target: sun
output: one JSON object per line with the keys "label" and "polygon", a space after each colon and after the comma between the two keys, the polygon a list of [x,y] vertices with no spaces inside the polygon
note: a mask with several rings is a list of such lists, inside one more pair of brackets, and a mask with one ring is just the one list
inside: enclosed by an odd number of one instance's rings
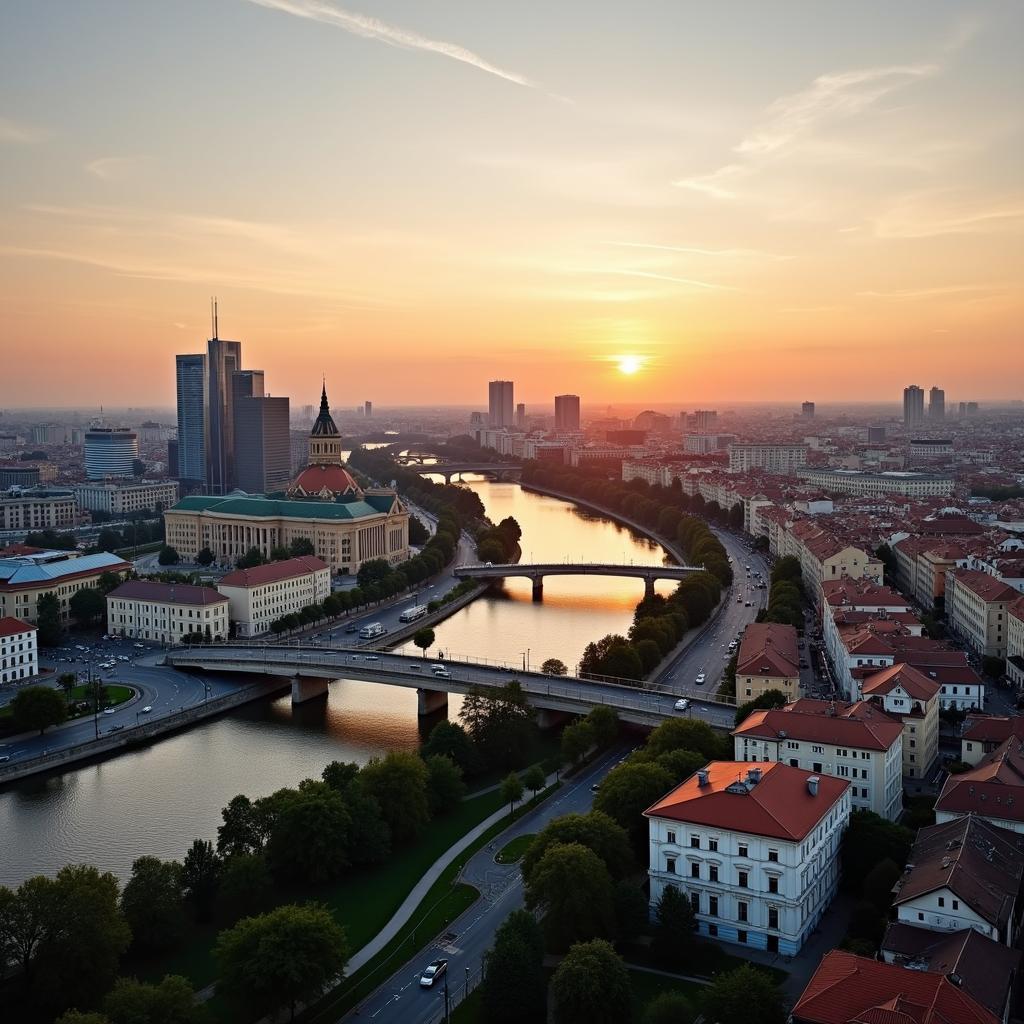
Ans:
{"label": "sun", "polygon": [[643,364],[643,359],[635,355],[625,355],[618,357],[617,364],[620,373],[630,376],[636,374],[641,368]]}

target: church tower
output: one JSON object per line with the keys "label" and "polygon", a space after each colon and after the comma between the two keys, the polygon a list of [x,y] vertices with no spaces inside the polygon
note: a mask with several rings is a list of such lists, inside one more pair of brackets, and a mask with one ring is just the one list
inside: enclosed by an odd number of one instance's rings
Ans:
{"label": "church tower", "polygon": [[299,474],[286,491],[288,498],[327,501],[348,501],[361,500],[365,496],[356,481],[346,467],[342,455],[342,437],[331,415],[324,383],[319,414],[311,430],[308,442],[308,465]]}
{"label": "church tower", "polygon": [[313,425],[308,443],[308,465],[342,465],[342,455],[341,436],[331,414],[324,381],[319,413]]}

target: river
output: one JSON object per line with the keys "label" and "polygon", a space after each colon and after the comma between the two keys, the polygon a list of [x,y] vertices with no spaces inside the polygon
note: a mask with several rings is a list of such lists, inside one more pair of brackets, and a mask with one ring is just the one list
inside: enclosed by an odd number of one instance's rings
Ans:
{"label": "river", "polygon": [[[414,690],[339,679],[331,685],[328,700],[292,709],[289,697],[250,706],[137,751],[50,777],[27,780],[0,792],[0,884],[11,886],[35,874],[53,874],[66,863],[87,862],[126,878],[134,858],[145,854],[180,859],[195,837],[214,839],[222,808],[238,792],[257,797],[319,774],[325,763],[336,759],[360,762],[391,749],[415,749],[420,740]],[[484,596],[436,627],[437,646],[452,653],[538,666],[547,657],[557,657],[573,669],[588,642],[610,632],[625,632],[644,587],[641,580],[582,577],[548,577],[542,603],[534,603],[528,580],[508,580],[500,590]],[[633,532],[569,504],[523,490],[518,484],[471,480],[494,523],[512,514],[522,526],[523,561],[599,560],[661,564],[663,549]],[[450,715],[457,715],[459,698],[451,698]],[[668,593],[672,584],[659,584]]]}

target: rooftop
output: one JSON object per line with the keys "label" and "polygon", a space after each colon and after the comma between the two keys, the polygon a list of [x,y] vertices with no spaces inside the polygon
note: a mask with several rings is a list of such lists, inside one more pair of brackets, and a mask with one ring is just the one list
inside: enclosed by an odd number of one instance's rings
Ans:
{"label": "rooftop", "polygon": [[201,512],[214,515],[243,516],[258,518],[282,518],[336,520],[352,520],[379,515],[390,511],[396,501],[393,494],[367,493],[363,500],[344,502],[330,502],[275,499],[245,495],[211,496],[189,496],[176,503],[169,512]]}
{"label": "rooftop", "polygon": [[226,598],[210,587],[142,580],[130,580],[123,583],[107,594],[108,600],[114,598],[200,606],[211,605],[227,601]]}
{"label": "rooftop", "polygon": [[219,581],[219,585],[248,588],[302,576],[328,568],[327,564],[320,559],[313,556],[300,556],[293,558],[269,563],[251,568],[237,570],[226,575]]}
{"label": "rooftop", "polygon": [[935,805],[935,810],[960,815],[972,813],[986,817],[1014,821],[1024,821],[1024,741],[1012,735],[974,767],[960,774],[948,776]]}
{"label": "rooftop", "polygon": [[100,553],[43,562],[37,561],[35,556],[0,559],[0,584],[10,586],[20,586],[43,585],[54,582],[66,577],[87,574],[97,574],[107,571],[125,571],[131,568],[131,564],[111,553]]}
{"label": "rooftop", "polygon": [[799,658],[797,632],[793,626],[775,623],[752,623],[746,627],[740,645],[737,660],[736,675],[795,676],[799,674]]}
{"label": "rooftop", "polygon": [[903,724],[866,700],[852,703],[833,702],[803,698],[780,709],[755,711],[733,732],[733,736],[747,736],[773,739],[790,738],[812,742],[880,751],[888,750],[902,736]]}
{"label": "rooftop", "polygon": [[918,670],[904,663],[898,663],[870,675],[864,679],[861,688],[862,694],[868,696],[889,694],[897,688],[902,688],[912,699],[928,702],[939,692],[940,685]]}
{"label": "rooftop", "polygon": [[19,619],[8,616],[0,619],[0,637],[12,636],[23,633],[36,631],[36,627]]}

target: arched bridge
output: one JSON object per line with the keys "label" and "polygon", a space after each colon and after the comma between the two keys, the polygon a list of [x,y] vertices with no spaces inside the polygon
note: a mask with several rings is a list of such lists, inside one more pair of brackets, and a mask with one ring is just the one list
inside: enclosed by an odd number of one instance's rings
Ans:
{"label": "arched bridge", "polygon": [[645,583],[645,596],[653,596],[656,580],[682,580],[692,574],[704,571],[703,566],[651,565],[599,563],[511,563],[507,564],[460,566],[453,569],[453,575],[460,578],[475,579],[492,579],[510,577],[525,577],[532,581],[534,598],[539,599],[543,592],[543,581],[546,576],[586,575],[591,576],[611,576],[643,579]]}
{"label": "arched bridge", "polygon": [[463,462],[438,461],[430,464],[417,463],[414,457],[406,457],[406,467],[422,475],[434,474],[443,476],[446,483],[450,483],[452,478],[465,473],[471,473],[488,476],[499,481],[519,479],[522,472],[522,465],[509,463]]}
{"label": "arched bridge", "polygon": [[[165,663],[176,668],[234,672],[290,678],[294,703],[298,703],[326,693],[328,681],[342,677],[417,689],[420,715],[447,708],[447,693],[468,693],[471,687],[498,688],[518,679],[531,704],[544,711],[583,714],[599,704],[614,707],[621,719],[643,725],[656,725],[663,720],[681,714],[673,708],[680,694],[649,682],[645,688],[610,681],[564,676],[550,676],[501,663],[483,663],[446,657],[443,662],[412,655],[352,648],[328,648],[291,644],[217,644],[173,649],[166,654]],[[687,693],[693,707],[710,724],[731,728],[736,706],[707,699],[705,695]],[[436,675],[431,668],[442,664],[447,675]]]}

